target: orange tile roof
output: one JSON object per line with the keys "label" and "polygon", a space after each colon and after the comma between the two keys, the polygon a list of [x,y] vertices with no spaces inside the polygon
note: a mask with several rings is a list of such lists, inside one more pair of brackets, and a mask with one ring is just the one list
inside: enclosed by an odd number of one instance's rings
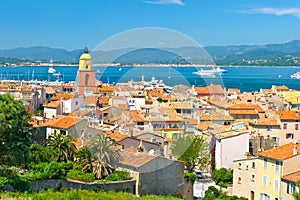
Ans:
{"label": "orange tile roof", "polygon": [[149,121],[145,119],[141,112],[137,111],[138,110],[134,110],[130,111],[130,117],[132,121],[136,122],[140,122]]}
{"label": "orange tile roof", "polygon": [[114,90],[115,89],[111,87],[106,85],[102,85],[98,86],[98,91],[103,93],[106,92],[113,92]]}
{"label": "orange tile roof", "polygon": [[108,104],[110,99],[110,97],[108,96],[103,96],[99,98],[99,103],[102,104]]}
{"label": "orange tile roof", "polygon": [[236,92],[234,93],[238,94],[241,94],[240,89],[236,88],[228,88],[228,93]]}
{"label": "orange tile roof", "polygon": [[73,112],[69,114],[67,115],[71,117],[83,116],[87,115],[93,111],[91,110],[78,110]]}
{"label": "orange tile roof", "polygon": [[195,87],[195,91],[199,96],[199,94],[202,95],[220,94],[224,94],[224,91],[222,87],[220,86],[222,85],[210,85],[206,87]]}
{"label": "orange tile roof", "polygon": [[42,125],[44,126],[48,126],[57,128],[62,129],[67,129],[73,126],[79,122],[83,120],[83,119],[66,116],[64,116],[56,120],[51,121],[50,119],[48,122],[47,122]]}
{"label": "orange tile roof", "polygon": [[150,156],[148,153],[144,152],[136,153],[136,151],[134,150],[129,149],[125,149],[121,151],[120,152],[121,157],[119,161],[121,164],[130,166],[135,167],[140,167],[149,162],[158,156]]}
{"label": "orange tile roof", "polygon": [[294,182],[295,183],[300,181],[300,171],[295,172],[284,176],[283,175],[282,179],[292,182]]}
{"label": "orange tile roof", "polygon": [[228,111],[230,115],[256,115],[259,113],[255,110],[230,110]]}
{"label": "orange tile roof", "polygon": [[284,86],[273,86],[273,89],[281,91],[286,91],[290,89],[288,87],[283,85]]}
{"label": "orange tile roof", "polygon": [[89,105],[93,105],[96,106],[97,100],[98,97],[96,96],[86,96],[84,99],[84,105],[89,106]]}
{"label": "orange tile roof", "polygon": [[237,105],[233,105],[227,108],[229,110],[256,110],[261,113],[265,112],[259,105],[255,104],[235,104]]}
{"label": "orange tile roof", "polygon": [[44,106],[44,107],[49,108],[57,108],[60,104],[60,102],[56,101],[52,102],[51,102],[45,105]]}
{"label": "orange tile roof", "polygon": [[67,100],[73,98],[73,94],[67,93],[58,93],[53,97],[50,99],[55,101],[59,100]]}
{"label": "orange tile roof", "polygon": [[298,112],[292,111],[277,111],[277,115],[278,114],[280,115],[280,119],[283,120],[300,120],[300,115],[298,114],[296,113]]}
{"label": "orange tile roof", "polygon": [[109,136],[109,137],[117,142],[118,142],[128,137],[127,135],[121,134],[119,132],[105,131],[105,136]]}
{"label": "orange tile roof", "polygon": [[260,119],[249,121],[249,124],[256,125],[261,125],[265,126],[267,125],[280,126],[280,125],[277,121],[276,119],[272,118],[262,118]]}
{"label": "orange tile roof", "polygon": [[297,155],[300,154],[300,144],[289,143],[278,147],[279,148],[275,148],[259,153],[260,156],[265,157],[266,157],[278,160],[284,160],[290,158],[294,156],[293,154],[293,150],[296,145],[297,147]]}
{"label": "orange tile roof", "polygon": [[196,126],[196,129],[203,131],[203,130],[207,130],[209,127],[210,126],[213,124],[212,122],[208,121],[204,122],[203,122]]}
{"label": "orange tile roof", "polygon": [[64,85],[63,88],[68,89],[73,89],[75,87],[71,85]]}
{"label": "orange tile roof", "polygon": [[231,116],[222,114],[222,113],[215,112],[209,113],[203,113],[203,112],[199,114],[199,116],[200,120],[205,121],[213,121],[228,120],[234,120]]}

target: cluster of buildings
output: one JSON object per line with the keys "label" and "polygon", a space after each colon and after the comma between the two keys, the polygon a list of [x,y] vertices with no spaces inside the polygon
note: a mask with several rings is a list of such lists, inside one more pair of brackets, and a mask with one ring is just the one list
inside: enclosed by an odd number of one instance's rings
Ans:
{"label": "cluster of buildings", "polygon": [[[258,92],[242,92],[235,88],[224,89],[219,85],[211,85],[204,87],[190,87],[181,85],[171,88],[154,79],[147,82],[141,74],[141,82],[131,82],[114,85],[103,84],[95,79],[95,73],[92,68],[92,58],[86,49],[81,56],[75,85],[31,85],[23,83],[12,84],[6,83],[0,84],[0,94],[9,92],[17,99],[22,100],[25,106],[33,115],[33,125],[37,128],[33,135],[35,142],[40,143],[50,135],[56,133],[68,134],[75,138],[77,147],[85,146],[89,140],[98,134],[104,134],[114,139],[121,147],[122,160],[121,164],[131,170],[140,172],[140,177],[145,177],[136,189],[143,193],[153,193],[160,190],[159,194],[171,194],[182,190],[183,165],[173,158],[170,149],[171,143],[181,137],[200,135],[210,143],[210,153],[216,169],[222,168],[233,169],[233,195],[242,196],[252,199],[292,199],[292,192],[298,190],[295,183],[300,180],[300,141],[300,91],[290,89],[286,86],[273,86],[269,89],[262,89]],[[164,178],[171,179],[172,187],[160,183]],[[155,184],[146,184],[151,180],[149,174],[156,179],[159,187]],[[43,114],[33,114],[38,109],[43,109]],[[204,166],[205,170],[210,171],[210,166]]]}

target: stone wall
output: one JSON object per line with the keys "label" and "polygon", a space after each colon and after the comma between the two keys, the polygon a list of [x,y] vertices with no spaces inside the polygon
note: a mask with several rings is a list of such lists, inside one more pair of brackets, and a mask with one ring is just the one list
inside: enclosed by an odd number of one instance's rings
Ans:
{"label": "stone wall", "polygon": [[[77,181],[61,179],[57,180],[51,179],[53,180],[43,180],[31,181],[30,185],[29,192],[37,191],[45,189],[45,190],[50,189],[61,189],[59,188],[71,189],[82,190],[87,189],[98,190],[100,189],[104,191],[114,190],[115,191],[124,191],[129,192],[135,194],[136,180],[130,180],[113,182],[99,183],[95,182],[91,183],[85,183]],[[8,190],[9,186],[6,186],[5,189]],[[12,187],[10,191],[14,191]]]}

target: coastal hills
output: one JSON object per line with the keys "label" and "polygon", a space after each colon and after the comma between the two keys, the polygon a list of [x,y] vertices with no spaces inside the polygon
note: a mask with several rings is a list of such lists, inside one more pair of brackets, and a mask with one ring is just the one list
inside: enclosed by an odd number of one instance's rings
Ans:
{"label": "coastal hills", "polygon": [[[240,45],[218,46],[208,46],[204,48],[211,57],[212,60],[218,65],[245,65],[276,66],[300,66],[300,40],[296,40],[281,44],[251,45]],[[187,57],[198,57],[199,51],[194,47],[183,47],[170,49],[165,50],[148,48],[135,50],[133,49],[122,49],[106,51],[101,51],[93,52],[96,56],[95,63],[109,63],[111,62],[123,64],[147,64],[152,63],[175,64],[187,64],[194,63],[187,59]],[[76,64],[80,55],[83,50],[79,49],[70,51],[63,49],[39,46],[23,48],[23,47],[12,49],[4,49],[0,50],[0,64],[10,63],[11,64],[48,62],[52,59],[54,63]],[[178,56],[177,52],[184,52],[184,56]],[[129,51],[131,53],[122,54],[124,53]],[[117,58],[116,55],[123,55]]]}

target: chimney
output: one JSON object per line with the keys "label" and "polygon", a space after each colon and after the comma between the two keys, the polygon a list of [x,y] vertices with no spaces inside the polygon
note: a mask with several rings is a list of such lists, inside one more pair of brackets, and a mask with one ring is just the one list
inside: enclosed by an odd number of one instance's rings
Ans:
{"label": "chimney", "polygon": [[297,155],[297,144],[295,144],[293,150],[293,155]]}

